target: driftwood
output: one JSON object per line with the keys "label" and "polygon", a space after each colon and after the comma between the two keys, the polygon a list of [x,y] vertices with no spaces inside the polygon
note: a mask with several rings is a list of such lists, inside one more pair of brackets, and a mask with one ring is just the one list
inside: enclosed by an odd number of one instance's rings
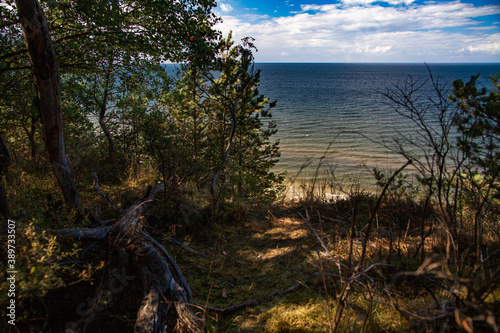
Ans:
{"label": "driftwood", "polygon": [[144,216],[153,203],[153,198],[164,189],[163,184],[158,184],[155,188],[151,189],[143,196],[126,209],[114,223],[93,228],[71,228],[55,230],[52,233],[62,236],[85,240],[99,240],[110,239],[120,253],[125,253],[130,261],[137,267],[144,286],[144,295],[138,311],[135,326],[135,332],[197,332],[199,320],[193,313],[190,306],[192,302],[192,293],[178,266],[163,246],[154,239],[145,229],[146,218]]}

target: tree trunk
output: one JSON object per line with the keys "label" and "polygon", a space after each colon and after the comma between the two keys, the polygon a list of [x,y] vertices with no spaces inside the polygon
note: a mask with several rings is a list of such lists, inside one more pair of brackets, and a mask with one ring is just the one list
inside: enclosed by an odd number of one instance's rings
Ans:
{"label": "tree trunk", "polygon": [[77,190],[74,182],[72,170],[66,155],[64,145],[61,106],[60,102],[61,96],[61,89],[59,72],[46,20],[38,0],[16,0],[16,3],[25,41],[29,54],[34,82],[37,89],[44,141],[53,170],[63,194],[66,203],[74,207],[80,207],[80,203]]}
{"label": "tree trunk", "polygon": [[[180,269],[165,248],[143,229],[147,220],[144,216],[152,205],[154,197],[165,189],[164,184],[159,184],[127,209],[123,211],[119,219],[110,225],[103,225],[93,228],[70,228],[51,231],[52,233],[61,236],[90,240],[100,240],[109,239],[109,243],[118,247],[120,253],[128,253],[128,259],[134,262],[140,273],[144,288],[142,303],[138,309],[134,332],[200,332],[199,320],[193,313],[189,305],[192,301],[192,293]],[[77,330],[85,321],[67,324],[73,329]]]}
{"label": "tree trunk", "polygon": [[105,116],[106,114],[108,101],[109,91],[109,83],[111,75],[112,69],[110,64],[107,71],[105,81],[105,87],[103,99],[101,103],[99,103],[100,110],[99,111],[99,124],[105,135],[107,139],[108,143],[108,158],[111,162],[113,160],[114,150],[114,143],[112,135],[106,124]]}
{"label": "tree trunk", "polygon": [[3,215],[5,223],[2,223],[2,232],[7,232],[7,220],[10,216],[10,210],[6,193],[3,183],[3,179],[7,172],[8,166],[10,163],[10,155],[5,144],[4,143],[2,138],[0,135],[0,214]]}
{"label": "tree trunk", "polygon": [[99,124],[105,135],[108,142],[108,158],[111,162],[113,160],[114,152],[114,143],[112,135],[107,126],[105,122],[104,115],[101,111],[101,113],[99,119]]}
{"label": "tree trunk", "polygon": [[237,122],[236,115],[237,111],[235,105],[231,110],[231,129],[229,138],[228,143],[223,153],[222,160],[220,164],[216,170],[212,178],[210,185],[210,192],[212,196],[212,206],[214,210],[218,209],[219,204],[219,200],[216,188],[216,184],[219,174],[223,169],[228,159],[236,132],[236,120]]}
{"label": "tree trunk", "polygon": [[36,159],[37,151],[37,147],[35,138],[36,128],[36,123],[35,116],[31,116],[30,119],[31,123],[29,129],[24,123],[22,126],[28,138],[30,147],[30,154],[33,161],[37,160]]}

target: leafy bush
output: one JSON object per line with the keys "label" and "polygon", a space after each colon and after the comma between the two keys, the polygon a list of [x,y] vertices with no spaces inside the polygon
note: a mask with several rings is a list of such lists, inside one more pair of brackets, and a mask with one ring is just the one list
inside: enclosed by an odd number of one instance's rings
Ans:
{"label": "leafy bush", "polygon": [[[36,227],[34,221],[16,229],[15,258],[15,294],[17,313],[17,317],[25,320],[30,317],[30,310],[28,304],[34,300],[44,296],[50,292],[66,285],[68,281],[85,280],[90,279],[91,267],[82,268],[76,265],[79,250],[76,243],[67,250],[62,247],[56,237]],[[10,283],[7,279],[9,270],[6,265],[6,261],[2,261],[1,268],[2,274],[0,287],[4,290],[8,290]],[[7,298],[2,298],[2,311],[5,313]],[[7,258],[7,247],[2,247],[2,257]]]}

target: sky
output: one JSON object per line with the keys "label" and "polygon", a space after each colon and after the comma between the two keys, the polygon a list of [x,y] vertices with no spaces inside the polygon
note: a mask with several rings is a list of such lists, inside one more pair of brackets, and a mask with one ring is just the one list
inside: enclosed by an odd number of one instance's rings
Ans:
{"label": "sky", "polygon": [[459,63],[500,62],[500,0],[466,0],[444,1],[400,0],[373,1],[368,0],[219,0],[215,11],[224,21],[216,26],[226,36],[232,30],[234,40],[238,41],[246,36],[253,37],[258,50],[255,54],[255,61],[262,63],[269,62],[280,63],[284,62],[337,63],[365,62],[406,63]]}

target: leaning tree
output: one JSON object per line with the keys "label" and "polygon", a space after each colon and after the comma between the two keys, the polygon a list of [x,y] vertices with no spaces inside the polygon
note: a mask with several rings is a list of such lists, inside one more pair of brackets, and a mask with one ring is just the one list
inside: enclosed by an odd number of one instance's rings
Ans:
{"label": "leaning tree", "polygon": [[[63,121],[61,109],[61,75],[89,74],[106,76],[113,68],[103,66],[111,53],[118,59],[112,66],[161,68],[157,64],[166,60],[181,61],[193,56],[192,47],[196,46],[196,57],[201,64],[210,60],[211,46],[219,34],[212,28],[218,19],[210,12],[216,2],[209,0],[168,1],[141,0],[135,1],[62,1],[40,2],[36,0],[7,1],[0,8],[1,25],[0,44],[6,46],[0,52],[0,73],[2,80],[0,84],[0,112],[22,114],[23,111],[5,105],[4,100],[24,82],[31,76],[36,92],[36,106],[39,111],[45,147],[54,173],[65,200],[70,207],[81,208],[78,192],[73,179],[73,172],[66,155],[63,132]],[[52,231],[62,237],[72,237],[79,240],[108,240],[119,257],[135,264],[143,281],[144,295],[138,312],[135,330],[139,332],[160,332],[177,330],[196,331],[197,322],[188,305],[192,300],[191,292],[179,269],[164,247],[148,234],[144,227],[146,213],[150,207],[156,194],[164,189],[159,184],[125,209],[116,209],[119,217],[103,223],[97,216],[93,219],[100,224],[93,228],[67,228]],[[67,326],[68,331],[78,330],[80,324],[85,325],[84,317]],[[100,189],[95,175],[95,189],[107,198]],[[100,302],[101,295],[96,292],[95,301]],[[7,163],[2,163],[2,172],[6,170]],[[1,202],[7,204],[7,200],[3,197]]]}

